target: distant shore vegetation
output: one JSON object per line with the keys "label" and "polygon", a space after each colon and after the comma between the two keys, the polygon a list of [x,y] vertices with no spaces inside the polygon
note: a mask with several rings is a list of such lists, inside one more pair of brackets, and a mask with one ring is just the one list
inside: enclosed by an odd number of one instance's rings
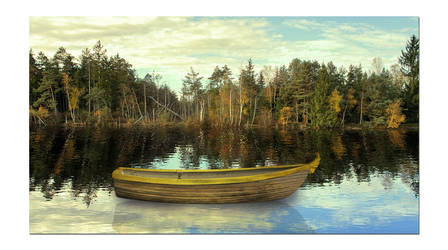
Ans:
{"label": "distant shore vegetation", "polygon": [[31,126],[45,126],[63,124],[70,126],[142,126],[180,124],[189,124],[214,127],[286,127],[295,126],[322,129],[340,128],[354,126],[367,127],[396,128],[405,123],[419,124],[419,39],[413,36],[407,41],[403,42],[403,49],[396,63],[387,70],[383,65],[381,58],[374,58],[371,65],[373,70],[364,70],[361,65],[351,65],[337,68],[331,61],[325,64],[310,60],[293,59],[289,64],[276,67],[265,66],[257,72],[251,59],[238,73],[232,72],[227,65],[217,65],[210,76],[202,76],[191,67],[183,79],[183,86],[180,93],[173,91],[166,83],[162,83],[162,76],[154,72],[148,74],[142,79],[138,77],[131,64],[118,55],[109,56],[99,40],[92,49],[85,48],[78,59],[61,47],[51,59],[41,52],[36,55],[30,49],[29,56],[29,110]]}

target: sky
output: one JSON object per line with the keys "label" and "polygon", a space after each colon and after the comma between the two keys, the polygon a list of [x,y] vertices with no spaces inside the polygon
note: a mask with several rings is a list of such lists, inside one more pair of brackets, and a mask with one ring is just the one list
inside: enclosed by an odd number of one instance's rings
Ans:
{"label": "sky", "polygon": [[99,39],[110,56],[118,54],[132,64],[139,77],[144,77],[147,73],[156,72],[162,75],[162,81],[176,91],[180,91],[183,80],[191,67],[202,76],[204,85],[216,66],[228,65],[232,71],[234,79],[238,77],[240,70],[247,64],[248,58],[252,59],[257,73],[265,66],[287,66],[292,59],[297,58],[304,60],[316,60],[320,63],[327,63],[331,61],[337,66],[362,65],[365,70],[371,70],[373,58],[380,57],[386,69],[396,63],[407,42],[412,34],[419,35],[419,17],[255,17],[190,17],[186,16],[172,17],[61,17],[44,17],[32,16],[29,21],[30,27],[29,45],[35,54],[41,51],[51,58],[59,47],[64,47],[71,54],[78,58],[84,48],[92,48]]}

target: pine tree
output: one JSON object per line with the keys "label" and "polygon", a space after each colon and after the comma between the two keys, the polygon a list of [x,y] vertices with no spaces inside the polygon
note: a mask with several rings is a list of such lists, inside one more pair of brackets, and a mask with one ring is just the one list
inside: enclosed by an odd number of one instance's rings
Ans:
{"label": "pine tree", "polygon": [[56,115],[58,112],[58,104],[57,95],[62,89],[58,82],[59,73],[58,69],[53,61],[49,60],[41,51],[38,56],[38,64],[42,71],[42,80],[38,88],[33,91],[39,96],[33,104],[35,108],[42,106],[53,110]]}
{"label": "pine tree", "polygon": [[414,34],[407,43],[405,51],[402,51],[402,54],[399,59],[399,62],[401,66],[401,70],[407,78],[404,96],[405,113],[408,120],[414,122],[418,122],[419,116],[419,40]]}
{"label": "pine tree", "polygon": [[[241,124],[242,120],[246,119],[246,116],[250,115],[253,110],[254,98],[256,98],[256,82],[255,75],[254,66],[251,59],[248,59],[248,65],[243,69],[242,69],[239,77],[240,91],[240,113],[239,124]],[[247,119],[247,123],[249,123],[249,119]]]}
{"label": "pine tree", "polygon": [[193,107],[195,107],[194,111],[199,118],[201,122],[203,118],[203,110],[204,106],[203,93],[202,83],[201,81],[203,77],[199,77],[199,73],[194,71],[192,67],[191,68],[191,72],[186,75],[184,80],[183,81],[186,94],[187,93],[191,96],[192,100]]}
{"label": "pine tree", "polygon": [[317,128],[332,127],[335,123],[337,118],[336,113],[331,111],[329,102],[330,90],[329,76],[325,65],[322,65],[320,72],[319,70],[318,80],[316,84],[313,96],[311,100],[311,108],[310,113],[311,123],[312,127]]}
{"label": "pine tree", "polygon": [[39,96],[36,92],[36,90],[39,86],[42,79],[42,73],[40,69],[38,67],[37,62],[35,58],[32,50],[30,50],[29,53],[29,103],[32,104],[37,100]]}

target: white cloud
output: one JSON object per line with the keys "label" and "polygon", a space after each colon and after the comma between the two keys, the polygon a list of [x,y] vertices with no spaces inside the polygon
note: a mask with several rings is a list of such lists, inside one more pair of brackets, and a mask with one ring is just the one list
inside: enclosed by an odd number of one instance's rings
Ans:
{"label": "white cloud", "polygon": [[337,24],[333,22],[320,22],[304,19],[284,21],[284,25],[303,30],[311,30],[321,37],[313,40],[286,40],[280,30],[274,30],[272,25],[266,18],[207,18],[195,19],[188,17],[30,17],[30,47],[35,51],[42,51],[50,57],[62,46],[75,56],[79,56],[83,48],[92,48],[96,41],[100,40],[110,55],[119,54],[134,66],[137,72],[152,71],[152,69],[163,69],[164,77],[172,88],[180,90],[183,77],[192,67],[206,79],[212,72],[216,65],[228,64],[236,77],[239,73],[239,68],[252,58],[257,70],[263,69],[261,63],[278,65],[287,64],[294,58],[324,62],[332,61],[338,66],[361,63],[368,67],[373,57],[382,57],[386,67],[394,63],[409,35],[405,32],[388,33],[364,24]]}
{"label": "white cloud", "polygon": [[324,27],[325,25],[321,23],[318,22],[305,19],[301,19],[297,20],[288,20],[283,22],[283,24],[294,27],[300,29],[304,30],[308,30],[318,28]]}
{"label": "white cloud", "polygon": [[299,205],[302,209],[323,209],[328,211],[331,223],[327,223],[317,218],[306,219],[309,224],[318,228],[334,227],[339,224],[342,226],[346,225],[373,226],[387,225],[391,220],[405,216],[418,216],[419,212],[418,203],[418,199],[414,195],[408,184],[403,183],[400,178],[394,178],[390,180],[393,187],[392,189],[386,189],[383,184],[386,174],[380,174],[376,175],[372,175],[368,182],[358,182],[354,179],[345,179],[335,187],[335,183],[327,183],[321,186],[303,187],[291,197],[287,199],[287,203],[295,206]]}
{"label": "white cloud", "polygon": [[307,51],[310,56],[315,56],[316,59],[321,58],[327,62],[331,60],[338,65],[361,64],[366,68],[370,68],[372,59],[376,57],[382,57],[385,67],[389,67],[397,62],[397,58],[400,54],[400,50],[404,48],[406,42],[409,38],[410,34],[415,30],[411,28],[401,29],[394,32],[386,31],[364,23],[338,23],[330,21],[324,22],[308,21],[310,20],[293,20],[285,21],[283,24],[300,29],[312,30],[321,37],[319,40],[305,41],[299,41],[301,49]]}
{"label": "white cloud", "polygon": [[[184,75],[193,67],[207,77],[217,64],[229,64],[234,73],[238,73],[238,67],[252,57],[267,59],[271,58],[281,43],[278,39],[281,36],[271,37],[264,28],[270,25],[262,18],[240,19],[228,19],[224,20],[208,19],[199,22],[187,17],[166,17],[148,18],[120,17],[116,18],[80,17],[32,17],[30,23],[30,40],[31,48],[36,51],[43,51],[51,57],[59,47],[63,46],[71,53],[78,56],[83,48],[91,47],[100,39],[110,55],[118,53],[132,64],[137,69],[166,68],[168,74],[178,75],[180,71]],[[173,85],[180,90],[181,79]]]}

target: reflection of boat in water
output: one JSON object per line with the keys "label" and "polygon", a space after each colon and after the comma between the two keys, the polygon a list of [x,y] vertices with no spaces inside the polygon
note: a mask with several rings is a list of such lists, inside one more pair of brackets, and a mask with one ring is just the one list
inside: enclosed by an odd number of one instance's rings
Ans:
{"label": "reflection of boat in water", "polygon": [[280,233],[314,233],[314,231],[308,226],[299,212],[293,207],[280,201],[259,202],[253,203],[217,204],[182,204],[149,202],[133,200],[126,200],[116,204],[112,227],[117,233],[128,234],[149,233],[147,234],[168,233]]}
{"label": "reflection of boat in water", "polygon": [[314,172],[315,168],[319,165],[320,158],[318,153],[316,159],[310,163],[303,164],[263,167],[232,169],[194,170],[171,170],[149,169],[121,168],[116,169],[112,174],[116,194],[120,197],[163,202],[188,203],[231,203],[253,201],[264,201],[280,199],[288,196],[296,191],[304,182],[308,174]]}

